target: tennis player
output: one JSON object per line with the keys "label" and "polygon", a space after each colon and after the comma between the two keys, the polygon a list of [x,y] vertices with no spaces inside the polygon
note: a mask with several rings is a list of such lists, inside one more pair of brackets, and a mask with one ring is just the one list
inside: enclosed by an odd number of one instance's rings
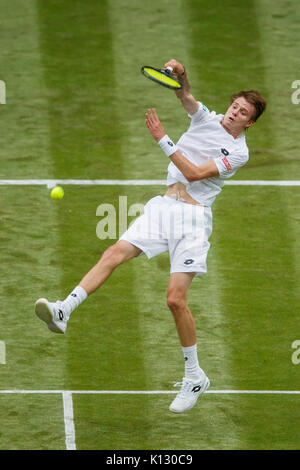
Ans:
{"label": "tennis player", "polygon": [[115,243],[105,251],[98,262],[84,277],[64,301],[51,302],[43,298],[36,301],[35,312],[47,325],[50,330],[57,333],[65,333],[68,321],[72,312],[90,295],[99,288],[119,265],[142,254],[146,254],[149,259],[166,251],[170,253],[170,277],[167,295],[167,304],[173,315],[183,353],[185,368],[180,390],[168,409],[173,412],[180,413],[189,410],[196,404],[198,397],[208,389],[210,381],[198,362],[196,330],[195,321],[187,303],[187,296],[192,280],[207,271],[206,260],[210,245],[209,240],[212,230],[212,216],[211,207],[216,197],[221,191],[225,180],[234,175],[237,170],[247,163],[249,156],[244,131],[252,127],[267,106],[264,99],[257,91],[242,91],[232,96],[230,105],[224,115],[209,111],[203,103],[196,100],[190,92],[190,87],[185,70],[182,64],[172,58],[164,67],[172,67],[174,76],[182,83],[182,89],[174,91],[190,117],[190,126],[176,144],[166,133],[155,110],[150,108],[146,114],[146,124],[151,134],[169,160],[167,176],[167,189],[164,196],[157,196],[146,203],[144,212]]}

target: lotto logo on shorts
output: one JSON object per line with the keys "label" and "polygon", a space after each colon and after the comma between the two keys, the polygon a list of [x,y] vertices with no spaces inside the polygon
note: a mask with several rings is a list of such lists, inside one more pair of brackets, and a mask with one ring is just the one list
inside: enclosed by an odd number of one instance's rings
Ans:
{"label": "lotto logo on shorts", "polygon": [[225,156],[222,160],[226,167],[229,172],[232,168],[227,158]]}
{"label": "lotto logo on shorts", "polygon": [[195,262],[194,261],[193,259],[188,259],[184,261],[185,266],[186,265],[189,265]]}

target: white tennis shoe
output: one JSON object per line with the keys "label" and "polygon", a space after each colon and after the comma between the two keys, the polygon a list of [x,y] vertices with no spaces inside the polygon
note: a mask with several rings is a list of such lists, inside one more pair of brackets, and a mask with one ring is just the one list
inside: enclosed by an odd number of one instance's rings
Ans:
{"label": "white tennis shoe", "polygon": [[200,380],[196,382],[190,379],[184,377],[182,381],[175,384],[174,386],[182,386],[176,397],[170,405],[169,410],[175,413],[181,413],[189,410],[194,407],[197,401],[198,397],[206,391],[210,385],[210,382],[207,376],[204,374]]}
{"label": "white tennis shoe", "polygon": [[66,330],[67,324],[67,318],[61,306],[62,302],[60,301],[53,303],[44,298],[41,298],[36,301],[35,306],[35,312],[38,317],[45,322],[50,330],[56,333],[64,334]]}

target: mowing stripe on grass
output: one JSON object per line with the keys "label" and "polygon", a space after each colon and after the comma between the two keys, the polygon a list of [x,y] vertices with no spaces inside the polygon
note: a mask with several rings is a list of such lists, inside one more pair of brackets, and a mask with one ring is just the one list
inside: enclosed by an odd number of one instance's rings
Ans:
{"label": "mowing stripe on grass", "polygon": [[[258,40],[256,19],[251,1],[247,0],[238,4],[232,0],[227,1],[225,11],[223,2],[218,0],[212,3],[208,9],[205,0],[187,0],[183,5],[183,13],[189,25],[187,32],[189,39],[189,57],[190,65],[185,64],[195,98],[201,101],[211,110],[224,114],[229,104],[231,95],[239,90],[252,88],[256,73],[253,67],[257,67],[260,62],[257,45]],[[219,208],[227,194],[226,189],[213,205],[213,230],[210,240],[211,245],[207,260],[207,275],[193,282],[191,296],[193,304],[191,310],[199,313],[195,319],[199,325],[198,340],[199,362],[210,378],[214,378],[215,385],[224,388],[234,380],[234,343],[231,338],[232,330],[227,318],[234,307],[234,295],[231,288],[232,305],[224,301],[224,287],[227,282],[229,269],[235,262],[234,253],[229,263],[224,263],[222,257],[223,246],[231,243],[231,234],[226,231],[223,222],[223,211]],[[227,186],[234,184],[240,185],[239,181],[224,181]],[[232,60],[238,60],[238,67],[232,70]],[[236,432],[237,428],[233,426],[230,431],[236,440]],[[239,199],[240,191],[233,191],[234,199]],[[245,178],[245,167],[237,175]],[[250,50],[249,41],[256,45]],[[241,185],[249,185],[247,181],[242,181]],[[232,213],[228,213],[227,221],[232,217]],[[237,44],[235,37],[241,38]],[[193,284],[200,281],[199,287]],[[230,51],[234,50],[234,59]],[[255,181],[257,187],[261,182]],[[245,21],[248,27],[244,28]]]}
{"label": "mowing stripe on grass", "polygon": [[[289,5],[283,0],[275,2],[268,0],[257,0],[253,2],[255,6],[257,21],[259,25],[259,44],[260,52],[263,58],[264,68],[263,74],[267,92],[268,108],[263,120],[263,127],[268,126],[273,131],[266,133],[266,152],[261,152],[258,161],[265,158],[266,165],[263,170],[270,178],[279,179],[299,178],[300,169],[299,164],[299,141],[295,139],[299,126],[299,104],[293,102],[292,97],[294,90],[291,84],[300,77],[298,72],[300,61],[298,51],[300,36],[299,24],[300,16],[299,2],[293,0]],[[259,137],[263,140],[263,133]],[[281,33],[284,32],[284,41]],[[270,16],[270,8],[273,8]],[[282,206],[286,206],[284,200]]]}
{"label": "mowing stripe on grass", "polygon": [[[62,273],[52,261],[56,259],[57,233],[53,227],[57,219],[58,205],[53,204],[38,187],[31,188],[24,201],[24,188],[0,186],[2,228],[1,235],[2,271],[7,274],[2,277],[0,290],[2,310],[1,319],[1,340],[5,340],[6,348],[5,367],[1,367],[1,381],[7,388],[20,387],[36,387],[35,371],[45,389],[50,386],[49,372],[55,348],[54,341],[47,349],[48,354],[42,366],[34,367],[31,354],[35,346],[41,349],[35,357],[39,356],[47,339],[48,333],[42,324],[32,316],[31,329],[24,329],[23,316],[25,311],[34,313],[34,301],[46,290],[51,296],[51,288],[55,289],[61,278]],[[44,79],[39,42],[39,22],[36,1],[15,0],[13,10],[10,1],[4,0],[1,4],[1,12],[4,19],[1,26],[1,76],[7,84],[7,104],[1,108],[2,116],[2,143],[0,151],[2,163],[1,178],[23,178],[38,174],[53,175],[53,164],[50,153],[50,120],[48,110],[48,97]],[[57,357],[56,368],[61,374],[56,376],[57,382],[65,376],[65,366],[59,367]],[[64,345],[60,344],[61,358],[64,353]],[[29,364],[31,369],[29,374],[27,369]],[[11,303],[12,295],[16,300]]]}
{"label": "mowing stripe on grass", "polygon": [[[99,175],[103,177],[128,177],[128,167],[124,170],[123,159],[127,141],[125,125],[129,115],[124,120],[123,111],[119,105],[118,92],[120,87],[119,80],[119,69],[111,43],[117,34],[115,26],[109,15],[109,0],[98,2],[73,3],[54,0],[53,2],[37,2],[40,22],[40,44],[48,92],[51,97],[48,108],[51,119],[51,156],[53,161],[54,171],[50,177],[59,177],[46,185],[49,188],[59,180],[67,177],[86,179]],[[57,245],[56,259],[62,275],[61,286],[62,295],[66,296],[77,284],[84,273],[97,261],[101,251],[105,249],[105,241],[100,245],[94,234],[94,226],[91,240],[84,229],[84,235],[77,237],[84,225],[77,216],[72,217],[72,211],[82,209],[87,218],[89,197],[81,202],[73,190],[74,200],[65,198],[62,204],[56,204],[58,213],[56,226],[59,238]],[[92,340],[87,332],[84,340],[81,334],[67,337],[65,342],[68,353],[64,356],[70,388],[77,386],[85,388],[98,386],[90,372],[92,369],[97,381],[100,375],[95,372],[99,366],[99,358],[110,348],[110,364],[120,364],[119,355],[123,348],[126,353],[130,350],[131,342],[127,335],[123,335],[121,348],[113,347],[114,335],[107,335],[102,341]],[[129,282],[120,280],[120,269],[101,292],[102,308],[106,318],[102,321],[100,315],[94,320],[92,336],[98,330],[100,335],[106,320],[108,328],[115,329],[110,322],[114,323],[119,311],[119,297],[114,294],[124,289],[129,298],[134,297]],[[98,309],[97,296],[93,296],[85,306],[85,322],[89,313]],[[134,331],[135,325],[133,316],[130,311],[126,317],[128,331]],[[110,375],[101,368],[101,379],[110,381]],[[107,299],[105,293],[112,288],[111,301]],[[139,354],[135,353],[135,366],[139,367]],[[128,375],[124,369],[127,365],[124,360],[123,371],[124,375]],[[96,199],[95,192],[91,191],[90,197]],[[130,264],[126,270],[130,279]],[[138,385],[143,388],[144,382],[140,381]],[[71,262],[76,256],[76,266]],[[131,360],[128,356],[126,361],[130,364]],[[140,351],[137,340],[135,346]],[[98,410],[90,410],[96,415]],[[117,312],[109,316],[110,311]],[[119,278],[119,285],[114,286]],[[125,10],[130,9],[125,4]],[[90,218],[87,223],[90,228]],[[87,352],[82,354],[82,348]]]}
{"label": "mowing stripe on grass", "polygon": [[[109,14],[113,28],[113,44],[114,72],[119,79],[117,83],[116,94],[119,113],[122,118],[122,128],[124,132],[123,144],[124,154],[122,171],[132,179],[141,177],[151,179],[160,176],[165,176],[168,162],[149,132],[145,123],[145,113],[149,107],[156,108],[161,120],[167,127],[169,133],[175,140],[185,130],[189,120],[187,114],[178,101],[174,92],[147,80],[142,75],[140,70],[143,65],[151,65],[163,68],[164,63],[173,57],[186,59],[189,41],[187,31],[189,27],[182,12],[182,0],[169,0],[149,2],[114,0],[109,0]],[[129,29],[129,24],[135,26]]]}
{"label": "mowing stripe on grass", "polygon": [[[238,4],[233,0],[226,1],[226,10],[221,0],[213,2],[209,8],[204,0],[189,0],[184,2],[185,14],[189,18],[190,26],[187,31],[190,37],[192,64],[192,68],[187,68],[195,98],[200,99],[209,109],[223,114],[229,104],[231,95],[241,90],[257,88],[263,93],[261,83],[263,83],[263,64],[260,57],[258,26],[253,2],[247,0]],[[203,340],[203,356],[209,377],[214,378],[216,386],[223,389],[229,384],[235,385],[235,357],[240,346],[240,339],[236,340],[234,336],[236,331],[235,318],[229,322],[230,317],[235,315],[240,306],[236,294],[237,290],[231,280],[231,271],[239,260],[238,255],[232,242],[235,229],[241,233],[242,228],[240,221],[229,229],[233,216],[241,210],[235,206],[243,191],[232,191],[231,203],[234,209],[227,211],[224,205],[231,191],[225,190],[213,205],[213,232],[210,240],[211,246],[208,256],[208,273],[201,282],[203,287],[199,289],[200,293],[195,292],[195,301],[203,304],[203,313],[199,321],[200,333]],[[253,165],[251,137],[262,130],[259,123],[249,134],[248,142],[250,153],[250,163],[238,172],[238,176],[252,180],[240,182],[232,180],[224,182],[227,186],[256,184],[252,188],[273,183],[259,180],[264,173],[248,176],[248,166]],[[240,438],[237,426],[232,426],[230,430],[233,440],[243,442],[244,437]],[[231,258],[224,260],[224,250],[230,246]],[[232,68],[232,61],[238,61],[238,67]],[[243,26],[247,22],[247,29]],[[245,423],[248,417],[244,416]],[[238,43],[235,37],[239,37]],[[243,388],[237,385],[237,389]],[[250,193],[256,194],[255,190]]]}
{"label": "mowing stripe on grass", "polygon": [[13,9],[10,0],[1,0],[1,16],[6,19],[1,24],[1,49],[0,53],[1,69],[1,78],[6,82],[6,105],[1,107],[1,142],[0,155],[2,163],[1,168],[1,178],[15,177],[32,177],[32,174],[53,174],[53,168],[49,152],[49,122],[47,90],[45,86],[39,44],[39,27],[38,16],[36,11],[38,2],[34,0],[27,1],[21,0],[15,0]]}

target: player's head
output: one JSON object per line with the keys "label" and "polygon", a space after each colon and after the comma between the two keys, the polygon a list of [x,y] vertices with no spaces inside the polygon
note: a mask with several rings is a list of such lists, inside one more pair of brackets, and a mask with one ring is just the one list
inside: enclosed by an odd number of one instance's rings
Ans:
{"label": "player's head", "polygon": [[266,102],[262,96],[257,92],[253,90],[248,91],[242,91],[231,96],[231,103],[222,120],[223,126],[231,133],[235,136],[244,130],[246,130],[253,125],[266,108]]}
{"label": "player's head", "polygon": [[253,106],[254,110],[252,117],[251,115],[251,120],[255,122],[257,121],[257,120],[265,110],[267,105],[266,101],[257,91],[253,90],[248,90],[250,91],[240,91],[239,93],[232,95],[231,100],[231,104],[235,102],[240,97],[244,98],[247,102],[248,103]]}

